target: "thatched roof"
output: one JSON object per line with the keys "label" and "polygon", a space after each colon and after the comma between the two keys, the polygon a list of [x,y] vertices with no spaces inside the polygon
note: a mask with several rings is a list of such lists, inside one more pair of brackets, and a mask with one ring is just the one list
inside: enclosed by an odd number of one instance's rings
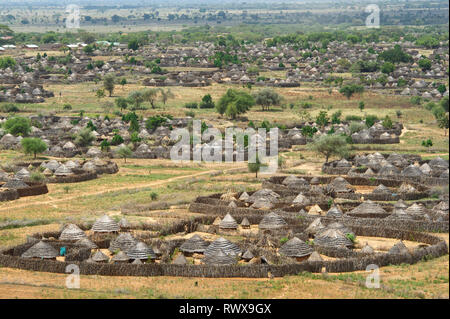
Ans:
{"label": "thatched roof", "polygon": [[228,213],[227,213],[220,223],[219,226],[219,228],[228,229],[237,229],[238,225],[235,219]]}
{"label": "thatched roof", "polygon": [[374,194],[385,194],[387,195],[392,194],[391,190],[387,187],[382,184],[380,184],[371,192]]}
{"label": "thatched roof", "polygon": [[242,256],[242,259],[247,260],[247,261],[252,259],[253,257],[254,259],[254,256],[252,252],[251,252],[248,248]]}
{"label": "thatched roof", "polygon": [[398,191],[399,194],[414,193],[418,191],[411,185],[406,183],[402,183],[398,190]]}
{"label": "thatched roof", "polygon": [[74,245],[78,247],[83,247],[93,249],[97,249],[98,247],[97,245],[87,238],[83,238],[76,241]]}
{"label": "thatched roof", "polygon": [[121,229],[126,229],[131,227],[131,226],[127,219],[126,218],[122,218],[119,222],[118,224]]}
{"label": "thatched roof", "polygon": [[362,248],[360,252],[366,254],[373,254],[375,252],[373,248],[366,242],[364,247]]}
{"label": "thatched roof", "polygon": [[246,218],[248,217],[244,217],[240,225],[243,227],[250,227],[250,223],[248,219]]}
{"label": "thatched roof", "polygon": [[220,224],[221,220],[221,219],[218,215],[214,220],[212,225],[218,226]]}
{"label": "thatched roof", "polygon": [[55,258],[60,255],[59,254],[57,250],[47,243],[43,242],[44,241],[40,241],[31,247],[21,255],[21,257],[26,258],[32,258],[51,259]]}
{"label": "thatched roof", "polygon": [[344,193],[354,192],[354,191],[353,187],[352,189],[350,183],[342,177],[338,177],[333,180],[327,185],[327,191],[331,192]]}
{"label": "thatched roof", "polygon": [[273,191],[269,189],[261,189],[252,194],[252,195],[245,201],[249,203],[253,203],[258,199],[265,199],[270,202],[273,203],[277,203],[279,198],[280,198],[280,195]]}
{"label": "thatched roof", "polygon": [[403,209],[401,208],[395,208],[392,214],[385,218],[390,219],[409,220],[413,220],[414,218]]}
{"label": "thatched roof", "polygon": [[409,207],[406,209],[406,213],[410,215],[415,219],[429,219],[429,217],[427,214],[427,209],[421,204],[414,203]]}
{"label": "thatched roof", "polygon": [[65,176],[72,175],[73,173],[71,169],[66,166],[66,165],[63,164],[59,166],[54,173],[55,176]]}
{"label": "thatched roof", "polygon": [[326,227],[328,228],[340,230],[342,233],[347,234],[353,234],[354,236],[354,232],[350,229],[341,223],[339,222],[334,222],[330,224]]}
{"label": "thatched roof", "polygon": [[114,252],[118,250],[120,250],[126,252],[135,247],[137,243],[137,240],[129,233],[121,233],[119,236],[110,242],[110,246],[108,249],[109,251]]}
{"label": "thatched roof", "polygon": [[256,209],[265,209],[267,210],[273,208],[274,206],[273,202],[270,199],[266,198],[257,198],[250,207]]}
{"label": "thatched roof", "polygon": [[325,227],[322,223],[320,218],[316,218],[305,230],[305,233],[309,234],[314,235],[321,231],[325,229]]}
{"label": "thatched roof", "polygon": [[203,240],[199,235],[196,234],[190,238],[183,243],[180,247],[180,250],[184,252],[191,253],[203,253],[205,250],[209,245],[209,243]]}
{"label": "thatched roof", "polygon": [[402,241],[401,240],[393,246],[389,251],[388,253],[393,254],[409,254],[409,251]]}
{"label": "thatched roof", "polygon": [[19,179],[15,178],[13,178],[6,182],[2,187],[2,188],[17,189],[25,188],[29,187],[28,185]]}
{"label": "thatched roof", "polygon": [[179,254],[175,260],[173,260],[172,264],[185,265],[188,263],[187,260],[183,254]]}
{"label": "thatched roof", "polygon": [[237,208],[237,206],[235,202],[236,201],[231,201],[228,205],[228,207],[233,208]]}
{"label": "thatched roof", "polygon": [[309,185],[309,183],[303,178],[299,178],[293,175],[290,175],[283,180],[282,184],[287,186],[290,187],[308,187]]}
{"label": "thatched roof", "polygon": [[391,164],[387,164],[383,166],[382,166],[378,172],[378,175],[383,176],[392,176],[400,174],[400,170]]}
{"label": "thatched roof", "polygon": [[412,177],[418,177],[422,175],[423,175],[423,173],[418,167],[411,164],[402,171],[401,174],[405,176]]}
{"label": "thatched roof", "polygon": [[127,262],[131,259],[130,258],[125,252],[121,251],[112,257],[111,262]]}
{"label": "thatched roof", "polygon": [[310,184],[313,185],[319,185],[320,183],[320,181],[318,177],[314,177],[310,180]]}
{"label": "thatched roof", "polygon": [[429,165],[432,167],[441,168],[448,168],[449,166],[449,165],[448,161],[445,160],[440,157],[437,157],[429,161]]}
{"label": "thatched roof", "polygon": [[132,259],[137,259],[146,260],[150,258],[151,259],[155,259],[156,257],[155,253],[153,252],[152,248],[148,247],[145,243],[141,242],[138,242],[135,246],[127,252],[127,255]]}
{"label": "thatched roof", "polygon": [[141,260],[140,259],[136,259],[130,264],[142,264]]}
{"label": "thatched roof", "polygon": [[351,210],[348,214],[350,216],[362,217],[370,215],[386,215],[386,211],[378,204],[371,201],[372,200],[368,200]]}
{"label": "thatched roof", "polygon": [[290,257],[304,257],[310,255],[313,251],[313,249],[307,244],[303,241],[296,237],[294,237],[288,241],[279,249],[279,253],[285,256]]}
{"label": "thatched roof", "polygon": [[310,256],[309,255],[308,261],[323,261],[323,259],[318,252],[314,251],[313,251]]}
{"label": "thatched roof", "polygon": [[343,216],[343,212],[336,206],[333,206],[328,210],[327,215],[329,217],[341,217]]}
{"label": "thatched roof", "polygon": [[294,199],[292,202],[293,204],[308,205],[310,202],[308,198],[304,195],[301,193],[299,193]]}
{"label": "thatched roof", "polygon": [[95,262],[104,262],[109,261],[109,257],[104,254],[99,250],[96,252],[91,257],[91,259]]}
{"label": "thatched roof", "polygon": [[222,250],[225,254],[238,255],[241,253],[241,250],[237,245],[222,237],[220,237],[214,241],[205,249],[204,254],[205,256],[218,254],[219,250]]}
{"label": "thatched roof", "polygon": [[329,228],[317,234],[317,235],[314,240],[314,243],[319,246],[340,247],[349,247],[353,246],[353,244],[351,240],[346,237],[344,233],[337,229]]}
{"label": "thatched roof", "polygon": [[284,219],[277,214],[273,212],[270,212],[264,216],[259,225],[259,229],[266,229],[270,230],[284,228],[288,226],[288,225]]}
{"label": "thatched roof", "polygon": [[68,224],[63,230],[60,235],[59,240],[66,240],[73,241],[81,239],[87,237],[84,231],[80,229],[77,225],[73,224]]}
{"label": "thatched roof", "polygon": [[394,205],[394,208],[399,209],[406,209],[408,207],[402,199],[398,200]]}
{"label": "thatched roof", "polygon": [[239,200],[243,201],[247,201],[249,197],[248,193],[247,192],[243,192],[239,198]]}
{"label": "thatched roof", "polygon": [[103,216],[96,220],[91,229],[95,232],[101,232],[105,233],[110,232],[116,232],[120,230],[120,228],[118,224],[107,215],[103,215]]}
{"label": "thatched roof", "polygon": [[208,255],[203,259],[204,264],[219,265],[232,265],[237,263],[237,260],[236,255],[230,254],[225,253],[223,249],[218,249],[214,254]]}

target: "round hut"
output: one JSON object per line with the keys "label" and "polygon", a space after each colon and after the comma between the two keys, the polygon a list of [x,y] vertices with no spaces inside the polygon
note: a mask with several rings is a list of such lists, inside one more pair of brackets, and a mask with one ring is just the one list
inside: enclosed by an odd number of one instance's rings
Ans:
{"label": "round hut", "polygon": [[180,247],[180,251],[181,251],[186,254],[192,254],[196,253],[203,254],[205,250],[209,245],[209,243],[203,240],[199,235],[196,234],[190,238],[183,243]]}
{"label": "round hut", "polygon": [[59,240],[74,241],[75,241],[79,240],[83,238],[87,238],[87,237],[84,231],[80,229],[77,225],[73,224],[68,224],[63,230],[60,235]]}
{"label": "round hut", "polygon": [[27,258],[50,259],[52,259],[56,260],[56,259],[59,255],[58,251],[49,244],[43,241],[40,241],[34,245],[24,252],[20,257]]}
{"label": "round hut", "polygon": [[310,256],[313,251],[313,250],[310,245],[307,244],[303,241],[296,237],[294,237],[288,241],[280,247],[279,252],[280,254],[285,256],[294,258],[298,261],[302,261],[306,259]]}
{"label": "round hut", "polygon": [[156,256],[152,249],[143,242],[138,242],[135,246],[127,252],[127,254],[130,258],[131,259],[138,259],[142,261],[152,260],[156,259]]}
{"label": "round hut", "polygon": [[217,254],[219,250],[222,250],[225,254],[230,255],[237,255],[241,254],[241,249],[237,245],[222,237],[220,237],[214,241],[204,250],[204,254],[205,256]]}

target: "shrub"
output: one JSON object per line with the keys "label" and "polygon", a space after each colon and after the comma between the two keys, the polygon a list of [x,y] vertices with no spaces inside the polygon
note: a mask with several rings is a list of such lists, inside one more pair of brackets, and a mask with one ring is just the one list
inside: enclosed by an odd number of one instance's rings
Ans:
{"label": "shrub", "polygon": [[72,110],[72,106],[68,103],[65,103],[63,107],[63,110]]}
{"label": "shrub", "polygon": [[428,140],[423,140],[422,142],[422,146],[426,147],[430,147],[434,144],[433,143],[431,139],[426,139]]}
{"label": "shrub", "polygon": [[422,102],[422,97],[418,96],[414,96],[410,98],[410,103],[416,105],[420,105]]}
{"label": "shrub", "polygon": [[387,116],[383,119],[382,123],[383,127],[387,129],[391,129],[393,126],[392,120],[391,120],[389,116],[385,115]]}
{"label": "shrub", "polygon": [[13,117],[9,119],[3,124],[3,128],[9,133],[13,135],[17,135],[26,136],[31,132],[31,122],[28,118],[22,117]]}
{"label": "shrub", "polygon": [[375,115],[367,115],[365,119],[366,126],[369,128],[373,126],[378,120],[378,117]]}
{"label": "shrub", "polygon": [[115,134],[112,139],[111,142],[112,145],[119,145],[123,143],[124,141],[124,139],[119,134]]}
{"label": "shrub", "polygon": [[195,112],[193,111],[186,111],[185,114],[186,116],[194,118],[195,116]]}
{"label": "shrub", "polygon": [[16,113],[20,111],[18,107],[14,104],[10,103],[3,105],[0,107],[0,111],[6,113]]}
{"label": "shrub", "polygon": [[317,129],[318,128],[306,125],[302,127],[301,130],[303,136],[312,138],[317,131]]}
{"label": "shrub", "polygon": [[362,131],[363,130],[366,128],[366,125],[360,122],[352,121],[349,125],[350,132],[351,134]]}
{"label": "shrub", "polygon": [[345,119],[347,122],[356,121],[361,121],[362,119],[362,117],[361,116],[353,115],[347,115]]}
{"label": "shrub", "polygon": [[327,163],[329,158],[329,157],[333,155],[337,155],[341,157],[344,157],[348,155],[348,147],[347,142],[345,137],[340,135],[322,135],[314,140],[312,144],[308,144],[308,148],[312,151],[325,156]]}
{"label": "shrub", "polygon": [[215,103],[214,103],[210,94],[205,94],[207,95],[203,96],[202,101],[199,106],[202,109],[210,109],[215,108]]}
{"label": "shrub", "polygon": [[151,200],[153,201],[158,199],[158,194],[155,192],[151,192],[150,195]]}
{"label": "shrub", "polygon": [[83,147],[89,146],[95,139],[95,137],[90,129],[86,127],[87,128],[82,129],[75,137],[75,144],[76,144]]}
{"label": "shrub", "polygon": [[37,172],[32,172],[30,175],[30,179],[35,182],[42,182],[45,178],[43,174],[39,172],[35,171]]}
{"label": "shrub", "polygon": [[167,122],[167,118],[159,115],[155,115],[157,116],[150,117],[146,122],[146,128],[151,131],[153,131],[158,127],[162,125],[163,123]]}
{"label": "shrub", "polygon": [[185,103],[184,107],[190,109],[197,109],[198,107],[198,103],[196,102],[187,102],[189,103]]}

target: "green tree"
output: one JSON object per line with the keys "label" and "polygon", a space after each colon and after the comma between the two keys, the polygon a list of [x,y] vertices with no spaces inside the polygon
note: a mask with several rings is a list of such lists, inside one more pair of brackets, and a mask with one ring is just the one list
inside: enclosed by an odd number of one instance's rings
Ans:
{"label": "green tree", "polygon": [[255,173],[256,178],[258,178],[258,173],[261,169],[261,168],[266,166],[266,164],[263,164],[260,160],[258,156],[259,155],[256,155],[253,161],[249,161],[248,164],[248,168],[249,172],[254,173]]}
{"label": "green tree", "polygon": [[363,111],[365,107],[365,103],[362,101],[360,101],[358,105],[358,109],[359,108],[361,112]]}
{"label": "green tree", "polygon": [[21,140],[21,144],[25,154],[33,154],[35,159],[36,159],[36,154],[45,152],[47,149],[47,145],[44,141],[39,138],[24,138]]}
{"label": "green tree", "polygon": [[145,101],[144,100],[143,92],[139,91],[132,91],[134,92],[130,92],[128,96],[128,100],[133,104],[135,109],[139,109],[141,104]]}
{"label": "green tree", "polygon": [[130,121],[130,125],[129,130],[131,132],[135,132],[139,131],[139,123],[137,119],[136,118],[132,118]]}
{"label": "green tree", "polygon": [[427,58],[422,58],[424,59],[420,59],[418,63],[419,67],[424,71],[430,70],[432,66],[431,60],[430,60]]}
{"label": "green tree", "polygon": [[3,127],[6,131],[7,132],[13,135],[18,136],[16,135],[27,136],[31,131],[31,123],[30,119],[23,117],[13,117],[6,120],[6,121],[3,125]]}
{"label": "green tree", "polygon": [[127,82],[126,78],[122,78],[120,81],[120,84],[123,88],[127,83]]}
{"label": "green tree", "polygon": [[123,158],[125,163],[126,163],[126,159],[132,156],[132,152],[130,148],[126,146],[122,146],[117,150],[117,154],[122,158]]}
{"label": "green tree", "polygon": [[273,89],[269,88],[265,88],[261,90],[260,90],[253,95],[256,105],[260,105],[261,106],[263,111],[265,110],[269,110],[271,105],[278,105],[282,102],[282,97],[276,92]]}
{"label": "green tree", "polygon": [[392,73],[395,69],[395,65],[393,63],[389,62],[385,62],[382,66],[381,69],[382,73],[388,74]]}
{"label": "green tree", "polygon": [[128,43],[128,49],[130,49],[134,51],[138,50],[140,45],[138,39],[134,38],[136,39],[131,39]]}
{"label": "green tree", "polygon": [[323,128],[324,127],[329,123],[329,119],[328,115],[326,111],[320,111],[319,115],[316,118],[316,124]]}
{"label": "green tree", "polygon": [[119,97],[115,99],[115,103],[118,108],[120,108],[121,112],[123,109],[127,109],[128,105],[128,99],[121,97]]}
{"label": "green tree", "polygon": [[155,88],[151,88],[143,91],[142,96],[143,94],[143,100],[149,102],[153,110],[154,108],[155,110],[155,105],[158,93],[160,90]]}
{"label": "green tree", "polygon": [[438,124],[439,128],[444,129],[444,133],[446,137],[447,135],[447,131],[449,128],[449,112],[445,112],[447,113],[440,114],[437,119]]}
{"label": "green tree", "polygon": [[341,88],[339,91],[339,92],[349,99],[356,93],[363,93],[364,91],[364,87],[361,85],[354,84],[350,84],[342,87]]}
{"label": "green tree", "polygon": [[105,97],[105,91],[102,89],[98,89],[96,92],[96,96],[99,100],[100,99]]}
{"label": "green tree", "polygon": [[378,117],[375,115],[367,115],[365,119],[365,123],[368,128],[372,127],[375,123],[376,122],[378,121]]}
{"label": "green tree", "polygon": [[253,97],[244,91],[240,91],[233,89],[228,89],[226,93],[222,96],[216,105],[216,109],[219,113],[221,115],[225,114],[231,118],[235,119],[237,115],[242,114],[246,112],[254,105],[255,105],[255,101]]}
{"label": "green tree", "polygon": [[315,138],[313,142],[308,145],[308,149],[314,152],[322,155],[326,157],[326,162],[328,162],[329,158],[334,155],[339,156],[342,158],[348,155],[348,145],[345,137],[340,135],[322,135],[321,137]]}
{"label": "green tree", "polygon": [[104,89],[109,92],[109,96],[111,97],[115,87],[115,77],[113,74],[109,74],[104,77],[103,82]]}
{"label": "green tree", "polygon": [[92,133],[91,129],[87,128],[82,129],[75,137],[75,144],[84,147],[91,145],[91,143],[95,140],[95,136]]}

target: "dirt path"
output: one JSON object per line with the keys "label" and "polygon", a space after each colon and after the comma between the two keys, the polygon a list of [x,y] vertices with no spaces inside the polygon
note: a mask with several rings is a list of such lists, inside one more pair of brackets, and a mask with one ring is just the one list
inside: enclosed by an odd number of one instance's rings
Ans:
{"label": "dirt path", "polygon": [[[56,208],[55,203],[65,202],[85,196],[100,195],[116,191],[135,189],[158,186],[175,181],[210,174],[218,170],[209,170],[203,172],[187,175],[178,176],[163,180],[154,181],[147,183],[143,184],[111,188],[105,190],[94,192],[83,192],[73,196],[66,197],[61,199],[57,199],[45,201],[40,201],[28,203],[13,205],[9,205],[6,207],[0,208],[0,212],[7,211],[13,209],[22,208],[37,205],[50,205]],[[243,167],[239,167],[237,168],[231,168],[222,171],[229,172],[235,170],[239,170]]]}

